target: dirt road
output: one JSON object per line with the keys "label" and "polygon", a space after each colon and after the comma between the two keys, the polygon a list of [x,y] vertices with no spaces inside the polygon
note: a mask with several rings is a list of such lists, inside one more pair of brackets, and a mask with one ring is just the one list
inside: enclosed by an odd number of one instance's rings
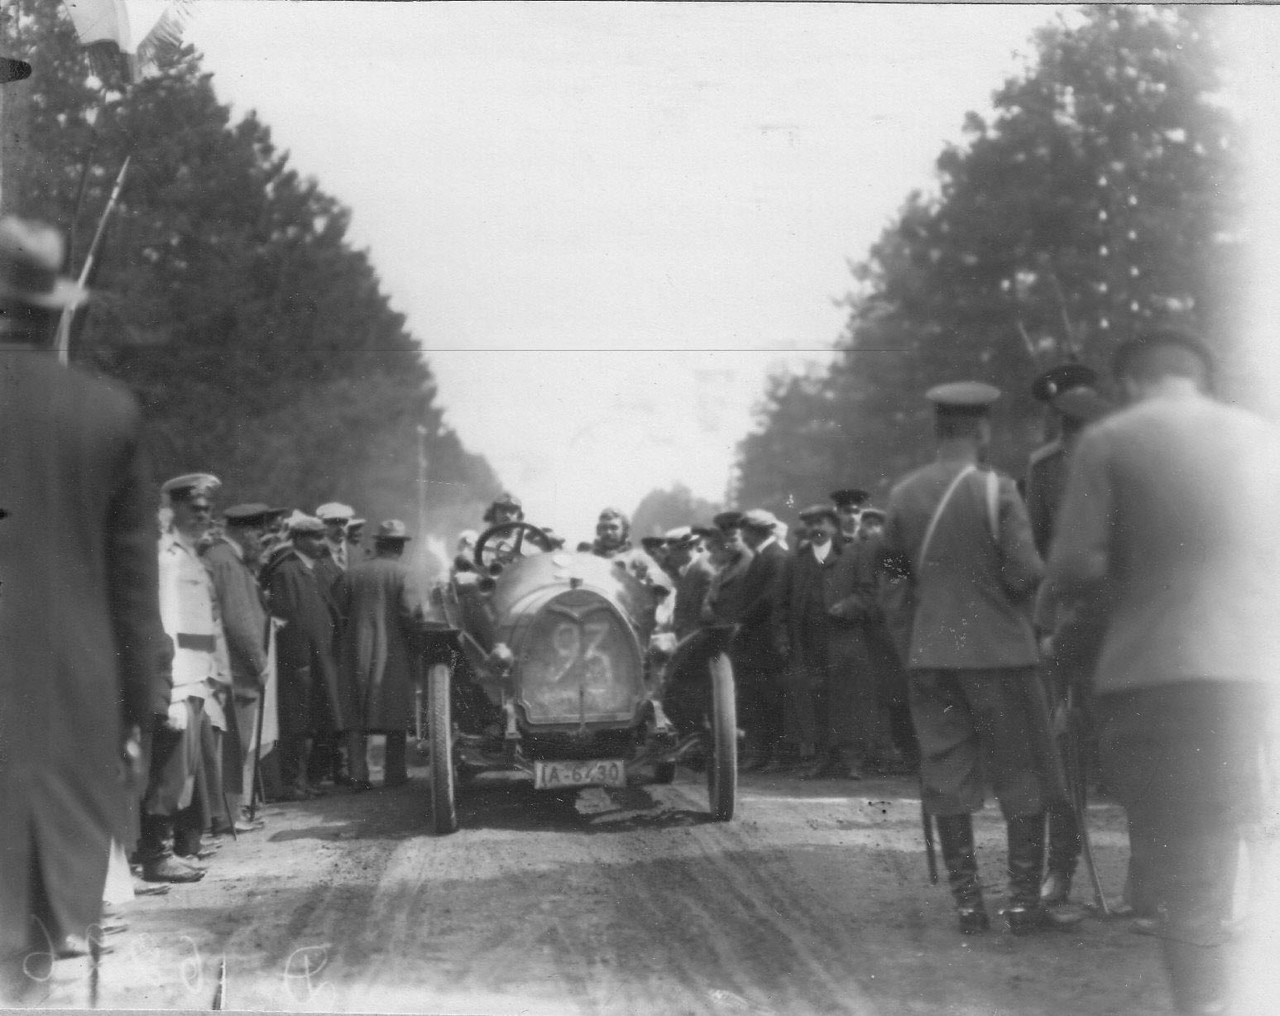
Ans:
{"label": "dirt road", "polygon": [[[209,1008],[225,958],[225,1007],[233,1009],[458,1013],[705,1014],[1154,1014],[1168,1011],[1154,940],[1131,934],[1126,924],[1089,920],[1074,930],[1014,939],[1004,931],[964,939],[955,930],[946,887],[927,885],[914,784],[905,778],[807,782],[784,776],[744,778],[737,819],[724,825],[708,822],[701,778],[682,770],[673,786],[549,795],[524,786],[496,785],[472,792],[461,808],[462,831],[444,839],[426,835],[424,769],[408,786],[270,808],[267,829],[224,846],[202,882],[130,904],[128,931],[108,938],[114,949],[100,967],[100,1004],[107,1007]],[[1104,882],[1118,894],[1125,853],[1119,809],[1099,803],[1090,816]],[[1003,893],[1003,826],[991,807],[979,819],[979,850],[993,910]],[[43,1005],[82,1006],[88,1002],[88,959],[58,962]]]}

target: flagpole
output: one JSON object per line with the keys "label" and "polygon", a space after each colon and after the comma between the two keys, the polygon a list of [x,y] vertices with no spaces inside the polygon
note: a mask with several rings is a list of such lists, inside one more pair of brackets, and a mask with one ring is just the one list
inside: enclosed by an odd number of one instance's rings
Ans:
{"label": "flagpole", "polygon": [[[118,201],[131,159],[131,155],[126,157],[120,169],[108,201],[99,222],[82,267],[78,280],[80,287],[84,287],[93,265],[108,220]],[[68,365],[71,324],[78,305],[71,305],[63,310],[56,334],[56,346],[59,362],[63,365]]]}

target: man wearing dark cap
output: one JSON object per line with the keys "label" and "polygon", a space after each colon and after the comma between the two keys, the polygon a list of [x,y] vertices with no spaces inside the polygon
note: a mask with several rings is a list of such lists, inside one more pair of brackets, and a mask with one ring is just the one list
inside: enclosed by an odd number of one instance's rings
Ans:
{"label": "man wearing dark cap", "polygon": [[334,735],[354,729],[357,703],[354,685],[340,674],[335,654],[335,635],[341,618],[330,586],[317,577],[316,570],[322,556],[325,531],[324,523],[313,517],[297,514],[289,522],[290,542],[279,559],[271,564],[267,580],[270,612],[284,622],[278,641],[280,764],[285,800],[305,800],[319,795],[320,791],[308,782],[309,739],[326,735]]}
{"label": "man wearing dark cap", "polygon": [[845,488],[831,492],[829,496],[834,504],[840,520],[840,535],[846,541],[855,539],[858,531],[860,513],[870,496],[867,491],[857,488]]}
{"label": "man wearing dark cap", "polygon": [[873,687],[865,637],[865,624],[875,611],[875,572],[862,544],[838,540],[840,517],[833,506],[815,505],[799,513],[808,530],[808,546],[793,557],[784,576],[778,611],[787,627],[790,658],[784,681],[786,727],[802,763],[808,766],[806,778],[839,777],[858,779],[869,744],[874,711]]}
{"label": "man wearing dark cap", "polygon": [[345,679],[356,688],[358,707],[350,750],[353,787],[362,790],[370,787],[366,750],[368,733],[385,734],[384,786],[396,786],[407,782],[406,733],[413,716],[413,694],[417,628],[422,616],[426,594],[402,559],[406,543],[411,539],[403,522],[394,519],[382,522],[375,533],[373,558],[352,565],[340,581],[335,593],[339,610],[345,619],[340,660]]}
{"label": "man wearing dark cap", "polygon": [[1051,439],[1031,453],[1024,482],[1026,504],[1038,552],[1044,557],[1048,554],[1055,516],[1065,487],[1067,457],[1079,432],[1089,421],[1078,412],[1068,415],[1060,412],[1058,398],[1066,392],[1083,391],[1091,392],[1101,407],[1101,398],[1097,393],[1097,373],[1081,363],[1066,363],[1046,371],[1037,377],[1031,387],[1032,396],[1046,405],[1049,412]]}
{"label": "man wearing dark cap", "polygon": [[962,933],[982,932],[990,925],[980,888],[971,814],[983,807],[983,774],[992,783],[1007,825],[1009,890],[1005,916],[1011,931],[1019,933],[1045,926],[1047,919],[1039,898],[1044,846],[1046,723],[1042,693],[1037,681],[1038,646],[1029,620],[1031,600],[1042,573],[1025,508],[1011,479],[981,466],[990,437],[988,410],[1000,391],[977,381],[938,385],[926,394],[935,407],[936,460],[899,480],[890,496],[882,558],[887,569],[911,578],[914,607],[906,660],[911,711],[920,745],[922,786],[926,811],[935,817]]}
{"label": "man wearing dark cap", "polygon": [[267,614],[257,578],[263,539],[268,523],[279,511],[261,503],[243,503],[227,508],[224,513],[223,533],[202,554],[212,577],[226,638],[231,669],[233,704],[224,755],[224,786],[227,790],[228,806],[237,834],[259,828],[261,822],[250,824],[241,804],[241,796],[251,796],[253,788],[253,740],[258,730],[258,712],[264,702],[269,679]]}
{"label": "man wearing dark cap", "polygon": [[[1038,552],[1047,559],[1053,537],[1055,522],[1065,485],[1069,457],[1082,428],[1106,411],[1107,405],[1097,391],[1097,373],[1080,363],[1066,363],[1044,372],[1032,383],[1032,395],[1046,404],[1056,437],[1031,454],[1024,482],[1027,508]],[[1055,796],[1047,802],[1048,830],[1048,853],[1042,900],[1053,908],[1067,903],[1082,846],[1081,835],[1070,802]],[[1047,662],[1046,673],[1051,701],[1059,707],[1065,707],[1072,677],[1064,672],[1066,658]],[[1044,596],[1037,605],[1036,628],[1045,636],[1051,636],[1057,625],[1056,610]],[[1087,672],[1077,675],[1074,682],[1082,688],[1087,682]],[[1092,667],[1077,660],[1077,666]]]}
{"label": "man wearing dark cap", "polygon": [[1112,370],[1128,406],[1084,431],[1073,454],[1047,579],[1055,594],[1069,601],[1106,597],[1109,618],[1094,676],[1094,708],[1103,778],[1127,810],[1132,854],[1159,909],[1162,950],[1177,1012],[1224,1013],[1230,1000],[1225,950],[1242,825],[1261,821],[1267,724],[1274,724],[1280,659],[1280,543],[1271,524],[1280,483],[1280,433],[1272,422],[1211,398],[1212,360],[1197,340],[1177,332],[1157,330],[1119,347]]}
{"label": "man wearing dark cap", "polygon": [[38,1002],[53,956],[68,935],[81,935],[100,918],[110,844],[131,842],[130,811],[146,773],[137,772],[141,734],[167,712],[168,696],[155,671],[163,640],[158,617],[154,493],[142,448],[141,413],[124,389],[57,363],[50,346],[59,313],[89,295],[61,273],[65,247],[56,229],[6,216],[0,224],[0,562],[0,859],[0,1007],[23,1007]]}
{"label": "man wearing dark cap", "polygon": [[743,513],[740,526],[743,540],[754,556],[742,580],[739,628],[729,648],[739,695],[741,723],[748,736],[743,771],[762,769],[779,754],[783,736],[783,682],[785,663],[784,645],[786,634],[779,606],[785,587],[785,575],[788,555],[775,538],[779,520],[770,512],[757,508]]}
{"label": "man wearing dark cap", "polygon": [[702,607],[702,622],[711,625],[735,625],[741,613],[743,581],[753,555],[743,540],[741,531],[742,513],[735,511],[717,513],[708,534],[708,561],[715,570]]}

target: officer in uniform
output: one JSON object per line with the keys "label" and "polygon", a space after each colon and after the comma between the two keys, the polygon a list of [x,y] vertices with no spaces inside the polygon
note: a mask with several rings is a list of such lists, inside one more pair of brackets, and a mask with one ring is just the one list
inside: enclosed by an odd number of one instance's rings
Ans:
{"label": "officer in uniform", "polygon": [[[1055,523],[1066,481],[1068,459],[1082,428],[1106,408],[1097,390],[1098,374],[1081,363],[1066,363],[1045,371],[1032,382],[1031,394],[1045,404],[1050,415],[1050,429],[1057,435],[1030,455],[1024,485],[1026,502],[1037,552],[1047,561],[1055,527]],[[1048,828],[1048,860],[1040,897],[1048,907],[1066,904],[1082,847],[1081,834],[1068,801],[1056,798],[1047,802]],[[1051,661],[1045,672],[1050,680],[1050,697],[1057,706],[1065,705],[1070,677]],[[1042,599],[1037,605],[1037,627],[1043,639],[1052,635],[1056,625],[1053,607]]]}
{"label": "officer in uniform", "polygon": [[926,394],[935,407],[937,459],[900,479],[890,494],[885,540],[879,556],[885,570],[911,578],[911,635],[906,647],[911,712],[920,743],[923,802],[935,820],[962,933],[984,932],[990,925],[979,883],[971,814],[983,807],[983,776],[990,778],[1007,824],[1009,895],[1005,916],[1011,931],[1021,933],[1045,926],[1048,917],[1039,897],[1044,848],[1045,766],[1047,733],[1043,696],[1035,672],[1039,653],[1028,610],[1044,567],[1032,539],[1025,506],[1011,479],[980,466],[990,439],[989,409],[1000,390],[975,381],[938,385]]}

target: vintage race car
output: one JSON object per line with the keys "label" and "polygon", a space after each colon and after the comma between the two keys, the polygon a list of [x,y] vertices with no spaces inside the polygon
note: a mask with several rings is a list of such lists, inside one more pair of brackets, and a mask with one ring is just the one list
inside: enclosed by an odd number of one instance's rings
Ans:
{"label": "vintage race car", "polygon": [[[693,751],[705,763],[711,815],[722,822],[732,818],[736,799],[737,734],[733,672],[723,646],[728,634],[708,629],[675,650],[654,635],[657,589],[620,562],[555,548],[539,528],[523,521],[492,527],[479,537],[474,550],[475,572],[464,571],[434,589],[426,644],[423,735],[429,757],[433,831],[442,835],[458,829],[457,795],[482,773],[500,771],[528,776],[539,791],[597,785],[620,786],[632,781],[671,782],[678,759]],[[663,696],[676,674],[688,685],[697,685],[698,716],[677,725],[663,707]]]}

